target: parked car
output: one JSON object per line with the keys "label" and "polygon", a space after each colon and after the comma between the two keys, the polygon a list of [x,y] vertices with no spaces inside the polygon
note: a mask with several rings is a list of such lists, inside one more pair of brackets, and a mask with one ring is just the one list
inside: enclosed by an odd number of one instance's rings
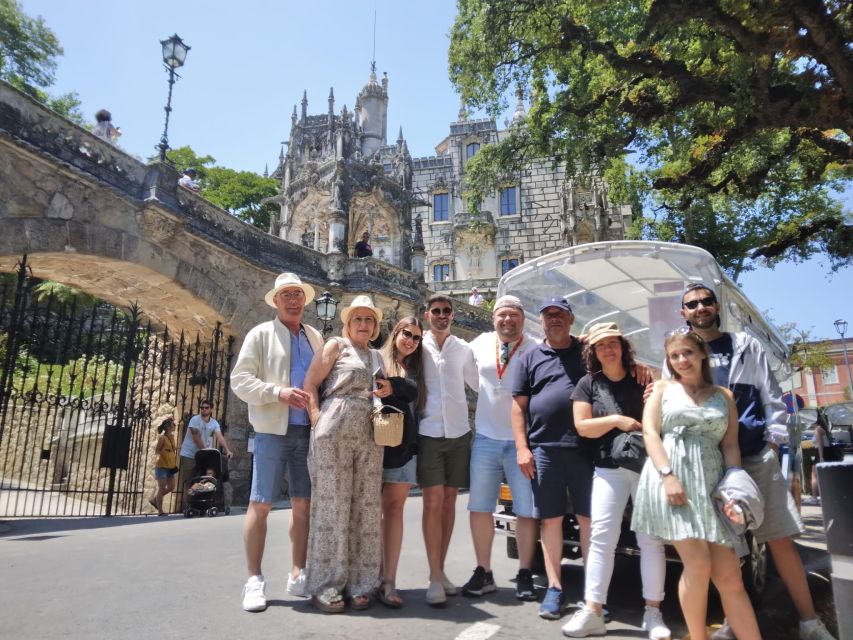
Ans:
{"label": "parked car", "polygon": [[[664,337],[667,332],[685,323],[679,314],[681,293],[692,282],[712,283],[717,290],[722,328],[727,331],[745,331],[762,342],[773,374],[781,381],[790,377],[789,352],[784,339],[724,273],[711,255],[700,248],[672,243],[629,241],[614,241],[573,246],[538,258],[515,268],[503,276],[498,284],[497,297],[508,294],[520,297],[526,309],[535,310],[543,298],[561,294],[571,302],[575,316],[574,334],[584,334],[592,324],[612,320],[632,342],[638,361],[659,370],[664,360]],[[749,540],[751,552],[743,563],[744,582],[752,598],[757,599],[765,588],[768,556],[765,546]],[[516,559],[515,521],[509,487],[504,485],[494,519],[496,532],[507,537],[507,556]],[[570,506],[564,520],[564,558],[580,558],[579,528]],[[627,510],[617,552],[626,555],[639,555],[634,533],[629,530],[630,514]],[[526,312],[526,331],[534,337],[543,338],[537,314]],[[800,441],[792,424],[791,447],[796,455]],[[798,468],[793,468],[788,479],[797,482]],[[667,547],[668,559],[677,560],[674,549]]]}

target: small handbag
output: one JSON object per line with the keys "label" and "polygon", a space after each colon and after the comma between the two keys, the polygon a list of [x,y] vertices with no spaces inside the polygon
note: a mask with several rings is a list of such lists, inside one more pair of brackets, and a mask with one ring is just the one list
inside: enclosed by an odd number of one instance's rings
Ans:
{"label": "small handbag", "polygon": [[[390,405],[383,405],[380,398],[374,395],[373,400],[374,408],[372,413],[373,433],[375,445],[381,446],[396,447],[402,443],[404,427],[404,412]],[[374,377],[373,382],[373,391],[378,388]],[[371,351],[371,360],[375,363],[375,355]],[[379,368],[378,364],[375,368]]]}
{"label": "small handbag", "polygon": [[614,463],[618,466],[639,473],[641,472],[647,456],[644,443],[643,436],[641,431],[634,431],[632,432],[621,432],[614,439],[611,445],[611,457]]}

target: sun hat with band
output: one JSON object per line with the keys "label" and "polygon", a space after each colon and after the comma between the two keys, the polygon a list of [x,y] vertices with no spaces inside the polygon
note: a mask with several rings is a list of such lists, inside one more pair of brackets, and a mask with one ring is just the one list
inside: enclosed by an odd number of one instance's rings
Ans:
{"label": "sun hat with band", "polygon": [[619,330],[617,324],[612,322],[605,322],[603,323],[598,323],[591,326],[587,335],[587,343],[592,346],[604,339],[610,337],[622,337],[623,335]]}
{"label": "sun hat with band", "polygon": [[282,290],[288,288],[300,288],[305,293],[305,305],[314,300],[315,292],[312,286],[303,283],[297,275],[289,272],[279,274],[276,279],[274,287],[265,294],[264,301],[271,307],[275,308],[276,306],[274,299],[277,294]]}
{"label": "sun hat with band", "polygon": [[358,295],[351,301],[350,305],[345,308],[341,311],[341,318],[344,329],[343,328],[344,337],[348,337],[348,332],[347,328],[351,314],[357,309],[366,309],[374,315],[375,321],[375,328],[370,340],[374,340],[379,336],[380,330],[380,325],[383,315],[382,310],[375,306],[370,296],[366,295]]}

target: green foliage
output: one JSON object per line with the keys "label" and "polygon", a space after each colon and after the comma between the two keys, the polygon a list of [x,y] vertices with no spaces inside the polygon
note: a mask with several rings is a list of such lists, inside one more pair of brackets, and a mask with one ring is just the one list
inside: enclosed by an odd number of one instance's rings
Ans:
{"label": "green foliage", "polygon": [[834,362],[828,354],[830,343],[822,341],[818,342],[813,340],[810,336],[810,331],[798,329],[794,323],[782,323],[778,328],[784,339],[791,347],[790,363],[796,369],[807,369],[812,372],[824,370],[833,366]]}
{"label": "green foliage", "polygon": [[45,280],[35,286],[32,290],[34,299],[41,303],[46,302],[52,295],[54,302],[63,305],[68,305],[75,304],[78,310],[93,308],[99,302],[97,298],[68,285],[53,281]]}
{"label": "green foliage", "polygon": [[199,173],[197,179],[200,185],[200,194],[214,204],[226,210],[239,219],[265,231],[269,229],[270,218],[278,213],[278,206],[263,201],[278,194],[278,182],[271,178],[266,178],[255,173],[215,166],[215,159],[208,155],[199,156],[189,146],[167,151],[167,157],[180,171],[191,166]]}
{"label": "green foliage", "polygon": [[83,118],[79,108],[80,102],[76,93],[69,93],[54,98],[45,90],[53,85],[55,79],[56,59],[63,51],[56,36],[40,17],[32,18],[24,13],[20,4],[15,0],[0,0],[0,78],[78,124],[82,124]]}
{"label": "green foliage", "polygon": [[[466,182],[475,203],[507,174],[534,157],[551,158],[574,176],[601,170],[611,190],[610,201],[630,202],[635,212],[650,211],[631,231],[635,235],[692,242],[709,250],[735,276],[748,266],[747,259],[800,260],[820,253],[831,258],[833,270],[849,265],[853,251],[853,229],[843,226],[841,206],[832,194],[853,180],[853,116],[851,86],[853,19],[848,3],[826,0],[811,3],[656,0],[459,0],[457,17],[451,32],[450,75],[468,105],[497,115],[508,106],[507,97],[518,84],[529,89],[530,105],[524,126],[514,127],[502,142],[484,148],[469,162]],[[634,154],[635,168],[624,160],[628,151]]]}

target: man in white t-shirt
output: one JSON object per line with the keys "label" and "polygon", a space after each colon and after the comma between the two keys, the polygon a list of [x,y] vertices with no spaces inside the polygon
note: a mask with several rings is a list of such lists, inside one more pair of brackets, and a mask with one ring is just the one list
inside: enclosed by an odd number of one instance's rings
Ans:
{"label": "man in white t-shirt", "polygon": [[477,287],[472,287],[470,296],[469,297],[469,305],[477,307],[481,307],[485,301],[483,296],[479,292]]}
{"label": "man in white t-shirt", "polygon": [[213,447],[217,445],[225,449],[227,456],[230,460],[233,454],[221,432],[221,427],[217,420],[212,417],[212,402],[208,400],[202,400],[200,404],[200,414],[193,416],[189,421],[187,431],[180,450],[180,471],[185,490],[183,496],[187,495],[186,486],[195,474],[195,454],[200,449]]}
{"label": "man in white t-shirt", "polygon": [[479,392],[475,418],[476,434],[473,441],[470,465],[470,491],[468,507],[477,565],[473,575],[462,589],[463,595],[471,597],[480,596],[497,590],[489,565],[494,534],[492,514],[498,497],[502,474],[507,477],[513,497],[513,510],[517,517],[516,532],[519,551],[519,569],[516,579],[516,597],[521,600],[536,600],[531,569],[537,536],[537,521],[533,516],[533,497],[531,481],[522,474],[518,465],[511,421],[512,389],[516,359],[535,345],[535,341],[523,333],[525,317],[521,301],[516,296],[506,295],[497,300],[493,313],[494,331],[482,334],[470,343],[479,374]]}

